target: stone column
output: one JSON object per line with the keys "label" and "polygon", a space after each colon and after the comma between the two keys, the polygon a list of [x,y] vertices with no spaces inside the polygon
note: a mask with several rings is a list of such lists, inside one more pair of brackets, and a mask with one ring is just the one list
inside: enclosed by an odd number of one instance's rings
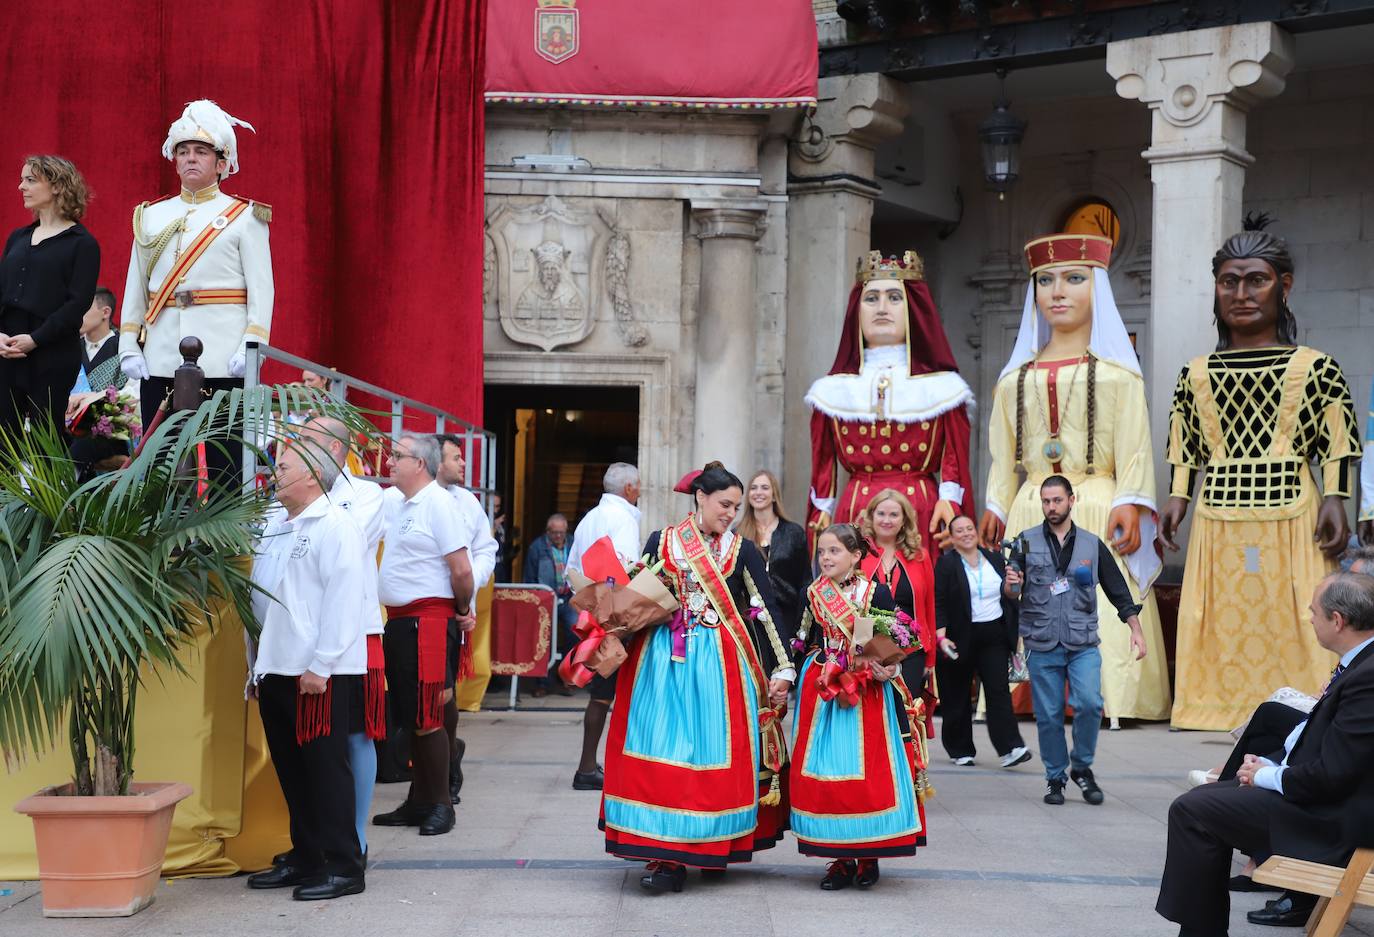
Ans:
{"label": "stone column", "polygon": [[874,149],[881,141],[900,133],[908,108],[905,87],[880,74],[862,74],[820,80],[816,113],[802,123],[789,153],[786,368],[784,384],[784,458],[781,475],[786,508],[794,518],[804,517],[811,473],[810,412],[802,399],[813,380],[827,372],[833,359],[858,257],[870,248],[873,203],[882,192],[874,173]]}
{"label": "stone column", "polygon": [[1245,168],[1255,160],[1245,149],[1246,116],[1253,103],[1281,94],[1296,57],[1293,37],[1270,22],[1255,23],[1167,34],[1109,43],[1106,66],[1120,96],[1147,104],[1152,116],[1151,146],[1141,154],[1150,163],[1154,192],[1152,218],[1151,309],[1146,376],[1160,498],[1167,496],[1168,474],[1164,457],[1174,385],[1184,363],[1216,346],[1211,314],[1214,293],[1209,260],[1225,239],[1241,229]]}
{"label": "stone column", "polygon": [[693,200],[691,208],[701,246],[700,300],[696,328],[695,416],[691,467],[698,468],[710,460],[718,460],[740,476],[753,471],[753,409],[757,327],[755,309],[757,301],[755,243],[762,234],[767,203],[761,200]]}

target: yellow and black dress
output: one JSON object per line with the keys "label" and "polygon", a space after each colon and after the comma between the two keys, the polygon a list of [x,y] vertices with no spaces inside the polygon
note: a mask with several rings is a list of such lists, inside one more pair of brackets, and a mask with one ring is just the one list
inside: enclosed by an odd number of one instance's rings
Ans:
{"label": "yellow and black dress", "polygon": [[1179,377],[1171,416],[1168,460],[1172,466],[1171,496],[1190,499],[1198,472],[1207,469],[1197,502],[1188,546],[1179,616],[1173,725],[1182,729],[1227,730],[1242,722],[1276,688],[1288,685],[1314,695],[1319,692],[1336,659],[1319,645],[1308,621],[1307,608],[1317,583],[1333,568],[1313,540],[1321,498],[1310,467],[1314,461],[1322,467],[1324,495],[1352,496],[1354,480],[1353,459],[1360,457],[1358,430],[1350,390],[1337,362],[1307,346],[1218,351],[1192,360]]}

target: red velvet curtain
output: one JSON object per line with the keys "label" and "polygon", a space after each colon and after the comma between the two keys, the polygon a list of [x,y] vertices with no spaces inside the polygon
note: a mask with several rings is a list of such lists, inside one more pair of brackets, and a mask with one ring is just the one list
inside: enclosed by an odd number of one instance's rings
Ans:
{"label": "red velvet curtain", "polygon": [[[75,161],[94,193],[85,222],[102,245],[101,281],[122,297],[131,244],[130,214],[137,202],[177,191],[175,174],[159,152],[168,126],[188,100],[208,97],[258,130],[238,130],[242,169],[223,184],[226,191],[273,205],[271,237],[276,289],[272,344],[481,423],[482,408],[481,233],[482,227],[484,0],[240,0],[232,4],[192,0],[129,0],[93,5],[86,0],[50,0],[42,4],[0,3],[0,126],[0,167],[9,166],[15,185],[25,155],[56,152]],[[29,222],[16,191],[0,195],[0,235]]]}

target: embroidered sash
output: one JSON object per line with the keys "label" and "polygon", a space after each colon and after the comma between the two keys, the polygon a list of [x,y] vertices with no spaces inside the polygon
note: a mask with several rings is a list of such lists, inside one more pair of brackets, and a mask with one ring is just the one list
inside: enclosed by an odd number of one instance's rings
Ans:
{"label": "embroidered sash", "polygon": [[[177,261],[150,303],[144,317],[144,325],[152,325],[175,292],[182,278],[219,234],[227,228],[250,204],[245,200],[235,199],[232,205],[202,231]],[[224,218],[224,224],[217,223]]]}
{"label": "embroidered sash", "polygon": [[[700,583],[720,618],[720,626],[732,639],[738,652],[750,670],[756,687],[756,701],[765,768],[777,774],[787,762],[787,751],[780,721],[767,699],[769,675],[764,672],[750,633],[736,606],[721,570],[711,558],[706,542],[696,525],[694,517],[689,516],[683,523],[665,531],[663,539],[667,545],[663,551],[670,555],[673,542],[680,546],[688,566]],[[737,537],[728,562],[721,562],[731,568],[740,544]]]}

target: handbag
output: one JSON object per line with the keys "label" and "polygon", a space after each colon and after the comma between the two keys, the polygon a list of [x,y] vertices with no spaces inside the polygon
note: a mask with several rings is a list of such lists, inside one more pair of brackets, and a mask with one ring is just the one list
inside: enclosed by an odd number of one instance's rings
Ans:
{"label": "handbag", "polygon": [[1023,683],[1028,682],[1030,677],[1022,642],[1018,639],[1017,646],[1009,658],[1007,679],[1009,684]]}

